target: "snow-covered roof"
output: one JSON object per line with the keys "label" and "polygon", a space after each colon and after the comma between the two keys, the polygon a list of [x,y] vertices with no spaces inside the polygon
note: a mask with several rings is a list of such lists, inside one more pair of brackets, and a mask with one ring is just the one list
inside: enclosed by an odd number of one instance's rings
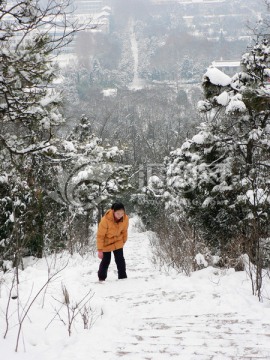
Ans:
{"label": "snow-covered roof", "polygon": [[102,9],[102,11],[107,11],[111,12],[111,7],[107,6],[104,6]]}
{"label": "snow-covered roof", "polygon": [[219,60],[221,61],[216,60],[218,61],[213,61],[212,64],[213,66],[218,68],[219,67],[239,67],[240,65],[240,61],[230,60]]}
{"label": "snow-covered roof", "polygon": [[227,75],[215,67],[211,66],[212,67],[209,67],[204,75],[204,77],[208,77],[211,83],[215,85],[227,86],[228,85],[231,83],[231,78]]}
{"label": "snow-covered roof", "polygon": [[95,17],[98,18],[102,17],[106,17],[110,16],[110,13],[106,11],[102,11],[102,12],[96,14]]}
{"label": "snow-covered roof", "polygon": [[161,4],[166,4],[177,3],[184,4],[201,3],[222,3],[226,1],[227,0],[152,0],[152,3]]}

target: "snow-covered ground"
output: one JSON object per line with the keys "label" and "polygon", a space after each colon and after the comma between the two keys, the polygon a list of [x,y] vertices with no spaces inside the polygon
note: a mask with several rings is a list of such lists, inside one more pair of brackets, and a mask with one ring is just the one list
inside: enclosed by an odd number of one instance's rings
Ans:
{"label": "snow-covered ground", "polygon": [[[151,359],[155,360],[178,359],[185,360],[270,359],[270,300],[265,298],[264,303],[259,303],[256,297],[252,296],[250,282],[245,273],[215,269],[210,267],[192,274],[190,277],[174,273],[165,274],[158,271],[150,261],[151,255],[148,233],[137,232],[135,219],[131,219],[131,225],[125,251],[128,279],[118,280],[114,260],[111,265],[108,278],[105,283],[98,283],[96,274],[99,260],[90,255],[83,257],[76,255],[69,257],[65,255],[38,261],[30,260],[24,271],[20,273],[19,302],[15,299],[11,301],[8,313],[10,328],[4,341],[3,337],[6,327],[5,315],[7,306],[7,299],[12,278],[11,274],[0,275],[0,329],[1,333],[0,346],[1,359],[18,360],[112,360],[120,359],[135,360]],[[82,317],[78,315],[71,329],[71,337],[68,336],[68,317],[66,308],[63,304],[63,285],[69,291],[70,305],[80,302],[91,289],[93,295],[90,301],[91,307],[85,306],[90,311],[93,324],[89,329],[84,329]],[[48,276],[48,264],[52,275],[57,270],[67,265],[37,298],[24,320],[18,353],[14,352],[18,330],[18,311],[21,315],[38,291],[45,283]]]}

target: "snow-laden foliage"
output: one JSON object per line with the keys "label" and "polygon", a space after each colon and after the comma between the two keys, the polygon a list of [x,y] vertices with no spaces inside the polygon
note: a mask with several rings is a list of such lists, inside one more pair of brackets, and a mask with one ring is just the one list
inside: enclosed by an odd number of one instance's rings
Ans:
{"label": "snow-laden foliage", "polygon": [[53,184],[53,174],[50,162],[51,156],[55,154],[56,148],[51,146],[55,128],[64,121],[59,110],[60,98],[59,94],[54,90],[53,81],[56,75],[56,68],[53,62],[57,50],[69,42],[69,36],[76,30],[72,23],[67,28],[67,11],[68,1],[59,2],[55,0],[44,3],[37,0],[27,0],[25,1],[1,2],[0,7],[0,121],[1,125],[0,144],[0,171],[1,175],[0,188],[0,200],[1,204],[0,215],[0,262],[4,259],[12,259],[13,265],[18,266],[22,256],[30,253],[41,257],[44,247],[53,239],[57,243],[62,234],[60,226],[62,218],[62,208],[48,200],[46,189]]}
{"label": "snow-laden foliage", "polygon": [[167,162],[168,208],[173,208],[176,213],[187,214],[190,221],[196,228],[201,230],[205,238],[214,245],[216,249],[222,250],[234,239],[242,239],[241,251],[247,251],[250,246],[254,255],[257,241],[269,236],[270,204],[270,163],[269,159],[270,149],[270,88],[269,84],[270,46],[266,40],[254,46],[249,53],[245,54],[242,59],[242,71],[229,79],[214,68],[209,68],[203,78],[203,83],[206,99],[199,102],[199,110],[206,115],[206,120],[200,127],[200,132],[191,139],[186,141],[181,148],[171,153]]}
{"label": "snow-laden foliage", "polygon": [[150,229],[156,228],[156,224],[159,220],[160,213],[163,213],[164,209],[164,200],[163,196],[164,190],[164,183],[163,178],[162,180],[160,176],[154,175],[149,178],[146,186],[142,187],[141,192],[131,195],[131,200],[135,207],[137,213],[141,216],[142,220],[148,227]]}
{"label": "snow-laden foliage", "polygon": [[122,163],[123,151],[114,146],[102,146],[100,138],[92,134],[89,120],[86,116],[82,116],[80,123],[72,130],[66,141],[58,138],[57,145],[58,149],[62,152],[64,157],[68,158],[68,161],[62,162],[57,166],[58,190],[51,193],[50,194],[55,200],[66,204],[75,212],[81,210],[82,213],[89,210],[93,211],[98,209],[102,213],[103,206],[108,204],[112,199],[127,191],[130,188],[129,179],[131,167]]}
{"label": "snow-laden foliage", "polygon": [[50,85],[55,77],[55,66],[53,62],[53,53],[67,41],[67,36],[70,30],[66,34],[64,29],[60,30],[63,34],[53,38],[49,34],[55,34],[63,25],[63,13],[64,5],[51,1],[47,6],[43,6],[36,0],[18,2],[3,2],[0,9],[0,43],[0,118],[2,126],[1,135],[1,143],[12,152],[22,154],[39,150],[47,147],[51,137],[53,127],[64,121],[57,107],[60,100],[59,96],[55,93]]}

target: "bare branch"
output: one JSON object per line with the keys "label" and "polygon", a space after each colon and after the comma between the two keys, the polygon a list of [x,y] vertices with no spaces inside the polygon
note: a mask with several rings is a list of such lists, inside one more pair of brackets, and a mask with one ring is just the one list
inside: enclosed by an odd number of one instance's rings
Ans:
{"label": "bare branch", "polygon": [[49,277],[45,283],[39,290],[29,304],[24,312],[24,313],[21,319],[20,320],[19,327],[17,335],[16,345],[15,349],[16,353],[18,351],[19,341],[23,323],[27,315],[37,298],[41,293],[47,286],[49,282],[50,282],[61,272],[66,268],[67,264],[66,265],[56,272]]}

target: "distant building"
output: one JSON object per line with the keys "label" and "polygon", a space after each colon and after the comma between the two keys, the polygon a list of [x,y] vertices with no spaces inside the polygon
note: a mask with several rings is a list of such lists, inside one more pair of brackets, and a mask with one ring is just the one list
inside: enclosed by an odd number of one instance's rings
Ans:
{"label": "distant building", "polygon": [[73,4],[75,9],[73,16],[74,19],[76,19],[79,25],[87,24],[90,21],[91,28],[96,28],[96,32],[97,31],[105,33],[109,33],[110,22],[111,10],[110,6],[108,6],[109,0],[73,0]]}
{"label": "distant building", "polygon": [[[79,5],[75,12],[71,16],[71,20],[76,22],[78,25],[83,27],[85,24],[89,24],[90,27],[83,32],[88,33],[93,33],[91,34],[99,33],[108,34],[110,31],[111,7],[107,5],[109,0],[106,0],[106,5],[104,5],[105,1],[80,0],[76,0],[76,3]],[[59,65],[63,67],[75,61],[76,63],[77,55],[76,43],[78,35],[76,32],[73,39],[74,40],[62,48],[61,54],[57,58]]]}
{"label": "distant building", "polygon": [[73,0],[73,1],[75,8],[75,13],[80,14],[92,14],[97,13],[101,11],[104,5],[104,1],[102,0]]}
{"label": "distant building", "polygon": [[176,0],[151,0],[152,3],[159,5],[165,5],[178,3],[178,1]]}
{"label": "distant building", "polygon": [[228,60],[217,60],[219,61],[214,61],[212,62],[212,66],[217,68],[226,74],[230,76],[232,76],[236,73],[240,71],[241,71],[241,66],[240,61]]}
{"label": "distant building", "polygon": [[196,4],[200,3],[201,4],[203,3],[207,4],[218,3],[223,3],[227,0],[151,0],[153,4],[154,3],[159,5],[176,4]]}

